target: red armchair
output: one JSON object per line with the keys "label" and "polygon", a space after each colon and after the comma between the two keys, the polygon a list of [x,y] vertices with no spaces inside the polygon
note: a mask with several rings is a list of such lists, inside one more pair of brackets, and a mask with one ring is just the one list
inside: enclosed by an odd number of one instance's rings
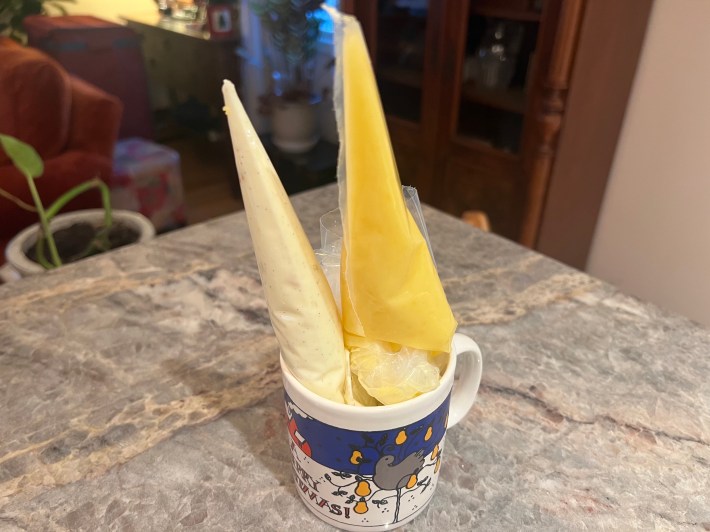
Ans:
{"label": "red armchair", "polygon": [[[112,170],[112,155],[120,125],[122,106],[119,100],[76,78],[71,77],[53,60],[38,50],[20,46],[10,39],[0,37],[0,133],[11,135],[32,145],[45,162],[44,175],[35,181],[45,207],[50,204],[65,191],[82,182],[97,176],[108,183]],[[0,265],[4,260],[4,245],[19,231],[37,221],[36,214],[21,209],[10,201],[0,195]],[[31,205],[32,200],[24,177],[15,169],[5,153],[0,148],[0,187]],[[74,210],[101,206],[98,192],[84,194],[69,203],[66,210]]]}

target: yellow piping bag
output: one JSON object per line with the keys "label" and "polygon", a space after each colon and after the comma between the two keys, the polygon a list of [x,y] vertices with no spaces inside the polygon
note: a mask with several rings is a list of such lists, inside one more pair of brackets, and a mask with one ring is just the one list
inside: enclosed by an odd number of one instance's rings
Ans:
{"label": "yellow piping bag", "polygon": [[338,312],[331,290],[279,178],[245,111],[232,83],[224,81],[223,92],[242,194],[250,231],[271,320],[286,365],[302,384],[320,396],[343,403],[348,361]]}
{"label": "yellow piping bag", "polygon": [[350,350],[351,370],[368,393],[382,403],[389,404],[406,400],[437,386],[441,360],[435,355],[449,352],[456,323],[447,300],[426,241],[405,203],[374,74],[360,25],[356,19],[329,9],[336,26],[336,72],[334,94],[341,144],[338,175],[340,191],[340,208],[343,221],[343,239],[340,285],[345,346]]}

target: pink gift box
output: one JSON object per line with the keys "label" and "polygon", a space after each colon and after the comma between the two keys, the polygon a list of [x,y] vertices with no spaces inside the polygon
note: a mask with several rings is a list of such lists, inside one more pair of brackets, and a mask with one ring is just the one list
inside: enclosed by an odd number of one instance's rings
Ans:
{"label": "pink gift box", "polygon": [[159,232],[185,225],[186,219],[179,154],[170,148],[139,138],[129,138],[117,142],[113,160],[113,177],[111,183],[112,204],[114,208],[137,211],[149,218]]}

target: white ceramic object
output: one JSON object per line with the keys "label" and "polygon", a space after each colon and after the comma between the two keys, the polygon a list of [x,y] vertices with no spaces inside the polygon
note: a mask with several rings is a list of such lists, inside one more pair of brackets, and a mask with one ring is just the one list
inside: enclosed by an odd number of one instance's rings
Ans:
{"label": "white ceramic object", "polygon": [[[481,379],[482,356],[476,342],[458,332],[454,337],[448,366],[437,388],[408,401],[386,406],[369,407],[341,404],[322,398],[301,385],[281,360],[292,462],[297,490],[305,505],[322,520],[341,529],[356,531],[389,530],[405,524],[422,512],[433,496],[439,473],[446,431],[462,419],[473,405]],[[459,375],[454,386],[457,362],[459,366]]]}
{"label": "white ceramic object", "polygon": [[[5,255],[8,265],[21,277],[25,277],[38,274],[47,271],[41,266],[27,257],[26,252],[36,243],[36,234],[39,228],[39,224],[34,224],[17,234],[8,244],[5,250]],[[58,215],[50,222],[50,228],[53,232],[68,227],[77,222],[87,222],[96,227],[103,225],[104,215],[103,209],[87,209]],[[151,222],[142,214],[130,211],[120,210],[114,210],[113,215],[114,222],[119,222],[136,230],[139,234],[138,242],[149,240],[155,236],[155,229]]]}
{"label": "white ceramic object", "polygon": [[272,142],[281,150],[288,153],[303,153],[308,151],[316,145],[320,137],[318,123],[317,107],[319,102],[288,102],[280,100],[275,103],[272,112]]}

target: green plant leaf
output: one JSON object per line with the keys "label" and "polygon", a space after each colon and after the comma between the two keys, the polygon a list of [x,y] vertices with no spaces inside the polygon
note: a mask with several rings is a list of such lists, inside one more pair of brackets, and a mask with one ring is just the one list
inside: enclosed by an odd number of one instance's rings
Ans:
{"label": "green plant leaf", "polygon": [[0,134],[0,144],[18,170],[26,176],[30,178],[37,178],[42,175],[44,168],[43,161],[33,147],[11,136]]}

